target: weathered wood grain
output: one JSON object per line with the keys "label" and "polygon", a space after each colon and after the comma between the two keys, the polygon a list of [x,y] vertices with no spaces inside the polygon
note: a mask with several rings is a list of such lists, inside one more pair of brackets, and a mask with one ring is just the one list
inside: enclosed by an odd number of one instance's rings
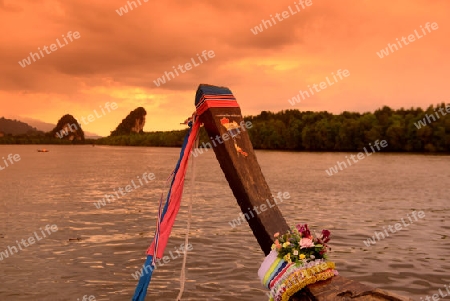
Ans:
{"label": "weathered wood grain", "polygon": [[[248,212],[255,206],[259,208],[269,200],[274,207],[270,208],[258,215],[254,213],[255,217],[251,218],[247,221],[264,253],[267,255],[270,251],[273,241],[273,235],[277,232],[286,232],[289,227],[278,208],[274,203],[272,194],[265,180],[248,136],[248,132],[244,126],[239,135],[234,140],[230,139],[221,144],[216,142],[217,146],[213,148],[217,158],[242,212],[246,213],[250,216]],[[209,136],[214,139],[217,135],[223,137],[228,131],[221,123],[221,118],[226,118],[239,124],[243,121],[240,108],[212,108],[202,114],[201,119]],[[235,143],[247,154],[247,156],[243,155],[236,150]]]}

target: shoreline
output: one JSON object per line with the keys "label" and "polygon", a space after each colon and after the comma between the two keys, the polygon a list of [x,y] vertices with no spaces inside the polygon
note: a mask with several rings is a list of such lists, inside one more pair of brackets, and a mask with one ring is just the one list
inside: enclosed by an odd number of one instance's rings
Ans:
{"label": "shoreline", "polygon": [[[46,143],[29,143],[13,144],[15,143],[8,144],[0,142],[0,147],[3,145],[7,146],[16,145],[14,146],[24,145],[28,146],[32,145],[49,146],[72,146],[105,147],[128,147],[145,148],[143,147],[152,148],[169,148],[180,149],[182,145],[178,146],[165,146],[157,145],[153,146],[141,145],[118,145],[106,144],[84,143],[56,143],[52,144]],[[364,151],[363,149],[361,150],[307,150],[285,149],[272,149],[254,148],[255,151],[262,152],[278,152],[301,153],[352,153]],[[397,154],[436,155],[441,155],[443,156],[450,155],[450,151],[432,152],[422,151],[424,152],[410,151],[379,151],[378,154]]]}

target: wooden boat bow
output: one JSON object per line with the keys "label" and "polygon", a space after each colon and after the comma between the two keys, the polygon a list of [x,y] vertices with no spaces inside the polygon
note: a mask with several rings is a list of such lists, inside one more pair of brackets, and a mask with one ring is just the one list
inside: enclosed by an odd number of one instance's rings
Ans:
{"label": "wooden boat bow", "polygon": [[[238,106],[232,107],[227,106],[221,107],[214,105],[200,115],[200,119],[212,141],[213,149],[242,213],[249,213],[249,208],[260,207],[265,204],[267,199],[273,200],[272,194],[259,165],[248,134],[248,126],[242,117],[241,110]],[[322,281],[309,285],[292,297],[290,301],[303,300],[326,301],[333,300],[379,300],[406,301],[411,299],[393,294],[379,289],[372,288],[341,276],[335,276],[328,280]],[[284,233],[290,229],[276,204],[273,206],[249,219],[247,221],[265,256],[270,252],[273,241],[273,235],[277,232]],[[206,85],[200,85],[197,96],[201,87]]]}

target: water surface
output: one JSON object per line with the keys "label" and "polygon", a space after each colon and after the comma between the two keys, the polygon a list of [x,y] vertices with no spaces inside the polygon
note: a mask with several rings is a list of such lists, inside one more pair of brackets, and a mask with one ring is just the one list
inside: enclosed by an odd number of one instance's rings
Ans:
{"label": "water surface", "polygon": [[[0,146],[0,157],[10,154],[20,154],[20,161],[0,171],[0,252],[16,244],[16,240],[26,239],[45,225],[57,224],[58,231],[11,256],[0,261],[0,300],[81,300],[84,295],[94,295],[97,300],[131,300],[136,284],[132,276],[143,264],[146,250],[153,235],[159,195],[165,188],[165,181],[177,160],[179,148],[148,148],[93,146],[46,146],[50,153],[38,153],[35,146]],[[324,171],[345,158],[346,153],[306,153],[257,151],[257,156],[272,192],[289,192],[292,198],[280,204],[280,209],[290,224],[305,222],[319,231],[325,227],[332,232],[331,256],[342,276],[417,299],[436,293],[438,289],[450,284],[449,236],[450,218],[448,190],[450,182],[450,156],[398,154],[375,154],[330,177]],[[190,242],[194,249],[188,253],[186,289],[182,300],[266,300],[265,295],[257,277],[257,270],[264,256],[246,223],[233,229],[228,222],[238,217],[240,210],[212,151],[196,157],[196,179]],[[179,289],[179,276],[182,259],[177,258],[157,269],[153,277],[147,300],[175,300]],[[425,212],[425,217],[369,247],[363,241],[389,225],[393,225],[415,210]],[[191,174],[189,170],[183,203],[166,251],[174,251],[184,241]],[[93,204],[146,173],[154,173],[157,178],[99,209]]]}

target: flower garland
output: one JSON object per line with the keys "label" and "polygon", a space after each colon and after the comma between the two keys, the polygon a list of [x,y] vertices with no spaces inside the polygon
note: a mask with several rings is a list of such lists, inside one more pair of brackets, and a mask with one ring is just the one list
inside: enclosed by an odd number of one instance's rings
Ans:
{"label": "flower garland", "polygon": [[281,236],[279,232],[274,234],[275,241],[272,246],[272,250],[266,257],[258,271],[258,275],[263,285],[270,290],[269,297],[269,301],[288,301],[290,297],[303,288],[308,285],[319,281],[328,279],[339,274],[335,269],[335,263],[328,261],[327,252],[331,249],[327,244],[330,239],[330,231],[323,229],[320,235],[312,235],[307,224],[298,224],[286,233]]}
{"label": "flower garland", "polygon": [[283,259],[289,263],[295,262],[298,265],[302,265],[312,260],[319,259],[328,259],[327,252],[330,248],[327,245],[330,239],[330,231],[326,230],[322,230],[321,236],[312,236],[307,224],[298,224],[285,234],[281,235],[278,232],[274,234],[275,241],[272,246],[272,250],[276,250],[278,253],[278,257]]}

